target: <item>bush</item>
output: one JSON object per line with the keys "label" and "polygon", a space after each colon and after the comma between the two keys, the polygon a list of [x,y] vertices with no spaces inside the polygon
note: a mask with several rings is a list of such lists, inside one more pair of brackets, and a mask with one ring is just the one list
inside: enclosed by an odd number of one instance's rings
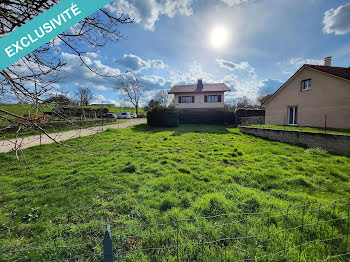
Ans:
{"label": "bush", "polygon": [[174,107],[157,106],[148,111],[147,116],[147,121],[148,125],[152,126],[171,127],[177,127],[179,124],[179,120],[178,113]]}
{"label": "bush", "polygon": [[179,114],[180,123],[183,124],[213,124],[217,125],[230,124],[235,124],[235,113],[221,110],[209,111],[210,110],[206,111],[207,110],[201,111],[194,110],[193,111],[189,111],[183,112],[182,110]]}
{"label": "bush", "polygon": [[305,150],[305,153],[312,155],[326,156],[327,155],[327,151],[321,148],[317,147],[315,148],[309,148]]}

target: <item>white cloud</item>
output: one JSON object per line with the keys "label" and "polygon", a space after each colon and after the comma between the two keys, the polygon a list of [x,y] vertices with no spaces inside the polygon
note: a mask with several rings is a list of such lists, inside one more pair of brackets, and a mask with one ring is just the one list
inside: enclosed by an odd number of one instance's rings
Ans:
{"label": "white cloud", "polygon": [[324,64],[324,60],[323,59],[319,59],[301,58],[292,58],[287,61],[282,62],[278,62],[277,64],[281,69],[282,73],[286,75],[290,75],[290,76],[296,72],[296,70],[297,70],[305,64],[319,65],[323,65]]}
{"label": "white cloud", "polygon": [[169,0],[132,0],[134,1],[126,0],[118,0],[120,1],[115,1],[107,7],[114,12],[128,14],[135,22],[140,24],[147,30],[153,31],[155,28],[155,22],[159,20],[159,16],[164,15],[172,18],[177,14],[189,16],[192,15],[192,10],[191,8],[192,0],[179,0],[175,1]]}
{"label": "white cloud", "polygon": [[[61,71],[60,74],[61,79],[60,84],[72,84],[78,86],[92,87],[102,91],[113,88],[116,85],[117,81],[115,77],[103,77],[96,74],[83,65],[79,57],[73,54],[62,53],[61,58],[62,62],[67,64]],[[102,64],[101,60],[93,60],[88,57],[84,57],[84,62],[93,70],[97,72],[102,75],[107,75],[111,76],[118,75],[121,73],[119,69],[110,67],[106,65]]]}
{"label": "white cloud", "polygon": [[115,100],[107,98],[104,96],[100,94],[99,95],[95,95],[92,102],[94,104],[113,104],[117,106],[120,106],[120,103]]}
{"label": "white cloud", "polygon": [[163,69],[165,66],[164,62],[161,60],[150,60],[146,61],[139,57],[135,55],[131,54],[124,54],[122,59],[115,59],[115,62],[123,66],[129,70],[138,72],[151,67],[159,69]]}
{"label": "white cloud", "polygon": [[250,73],[254,73],[254,68],[247,62],[236,63],[222,59],[216,59],[216,60],[220,67],[227,69],[231,71],[238,70],[246,71]]}
{"label": "white cloud", "polygon": [[161,60],[153,60],[149,61],[151,64],[153,68],[163,69],[165,66],[164,62]]}
{"label": "white cloud", "polygon": [[350,33],[350,3],[347,4],[339,7],[335,9],[331,9],[325,12],[325,15],[323,21],[324,26],[323,28],[323,32],[327,34],[329,34],[333,33],[337,35],[343,35],[349,33]]}
{"label": "white cloud", "polygon": [[259,96],[263,96],[269,94],[273,94],[276,90],[282,86],[284,82],[280,80],[272,79],[266,79],[261,82],[262,84],[259,88]]}
{"label": "white cloud", "polygon": [[256,76],[252,77],[244,78],[239,78],[235,75],[231,74],[224,77],[224,83],[228,85],[231,88],[232,92],[228,95],[229,100],[234,100],[238,98],[245,97],[246,97],[253,101],[257,99],[259,95],[259,89],[262,85],[261,81],[258,80]]}
{"label": "white cloud", "polygon": [[324,60],[316,59],[310,59],[296,58],[291,58],[289,61],[289,63],[290,65],[294,65],[299,68],[305,64],[322,65],[324,64]]}
{"label": "white cloud", "polygon": [[139,57],[135,55],[131,54],[128,55],[126,54],[125,53],[122,59],[116,59],[115,62],[125,67],[130,70],[135,71],[140,71],[145,68],[149,68],[150,66],[150,64]]}
{"label": "white cloud", "polygon": [[226,4],[231,7],[234,6],[249,2],[251,0],[222,0],[220,1]]}
{"label": "white cloud", "polygon": [[174,72],[170,72],[170,79],[173,85],[178,84],[194,84],[196,83],[198,78],[202,78],[204,83],[207,83],[214,82],[211,74],[204,72],[203,68],[202,67],[199,63],[195,61],[190,65],[188,70],[184,73]]}

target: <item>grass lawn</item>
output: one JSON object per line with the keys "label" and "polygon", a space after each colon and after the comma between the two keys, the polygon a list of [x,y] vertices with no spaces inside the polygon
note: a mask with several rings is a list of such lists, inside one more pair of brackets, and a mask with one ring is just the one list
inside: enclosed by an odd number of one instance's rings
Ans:
{"label": "grass lawn", "polygon": [[[51,144],[24,150],[26,162],[16,162],[14,154],[0,154],[0,254],[16,248],[12,246],[26,245],[40,241],[39,247],[62,246],[66,247],[0,255],[2,261],[50,261],[56,258],[77,258],[72,261],[88,261],[82,255],[101,254],[101,242],[106,224],[111,224],[115,250],[129,251],[133,249],[167,246],[192,242],[203,242],[230,237],[240,237],[244,235],[263,235],[263,237],[244,240],[227,240],[209,245],[184,246],[179,249],[140,251],[124,257],[125,261],[176,261],[178,255],[181,261],[231,261],[274,253],[284,247],[293,247],[304,241],[319,238],[326,239],[348,234],[347,221],[341,220],[348,212],[345,206],[329,208],[324,203],[321,209],[307,207],[281,217],[276,213],[255,215],[263,218],[247,220],[247,216],[224,216],[202,219],[195,218],[230,213],[255,213],[269,210],[282,209],[307,203],[317,203],[350,197],[350,158],[319,152],[277,142],[273,142],[240,133],[238,129],[221,126],[206,126],[186,125],[175,128],[150,128],[146,124],[119,130],[111,130],[98,134],[94,141],[87,137],[70,140],[71,145],[79,146],[84,145],[87,151]],[[325,254],[348,253],[346,239],[336,239],[331,242],[318,242],[269,257],[267,261],[299,261],[312,261],[325,258]],[[337,219],[332,223],[315,224],[319,221]],[[174,233],[178,227],[185,228],[179,235]],[[161,223],[165,225],[138,226],[151,223]],[[316,225],[300,228],[301,223]],[[296,230],[284,231],[295,226]],[[79,245],[73,248],[66,248],[70,245]],[[230,225],[217,227],[220,223]],[[34,246],[19,247],[29,249]],[[127,229],[119,228],[135,226]]]}
{"label": "grass lawn", "polygon": [[[295,131],[313,132],[318,133],[323,133],[325,132],[324,128],[320,127],[310,127],[294,126],[290,126],[270,125],[251,125],[247,127],[253,127],[271,129],[281,129]],[[350,135],[350,129],[343,129],[327,128],[326,133],[329,134],[333,134]]]}

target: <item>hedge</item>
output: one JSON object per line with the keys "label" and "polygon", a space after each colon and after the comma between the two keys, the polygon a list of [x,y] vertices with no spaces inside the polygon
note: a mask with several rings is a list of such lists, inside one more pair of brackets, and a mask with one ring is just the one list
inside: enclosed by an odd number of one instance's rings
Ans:
{"label": "hedge", "polygon": [[157,106],[148,111],[147,116],[147,121],[148,125],[152,126],[171,127],[177,127],[179,124],[179,117],[178,113],[175,108],[171,107]]}

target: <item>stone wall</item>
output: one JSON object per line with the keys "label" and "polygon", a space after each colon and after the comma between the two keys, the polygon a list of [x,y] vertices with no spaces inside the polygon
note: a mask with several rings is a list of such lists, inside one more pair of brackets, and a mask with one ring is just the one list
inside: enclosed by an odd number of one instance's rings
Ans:
{"label": "stone wall", "polygon": [[246,127],[238,127],[242,133],[249,134],[259,137],[265,138],[276,141],[283,142],[295,145],[305,146],[310,148],[315,147],[319,147],[324,149],[332,153],[348,156],[350,157],[350,136],[344,135],[327,134],[307,132],[297,131],[291,131],[272,129],[266,129]]}

